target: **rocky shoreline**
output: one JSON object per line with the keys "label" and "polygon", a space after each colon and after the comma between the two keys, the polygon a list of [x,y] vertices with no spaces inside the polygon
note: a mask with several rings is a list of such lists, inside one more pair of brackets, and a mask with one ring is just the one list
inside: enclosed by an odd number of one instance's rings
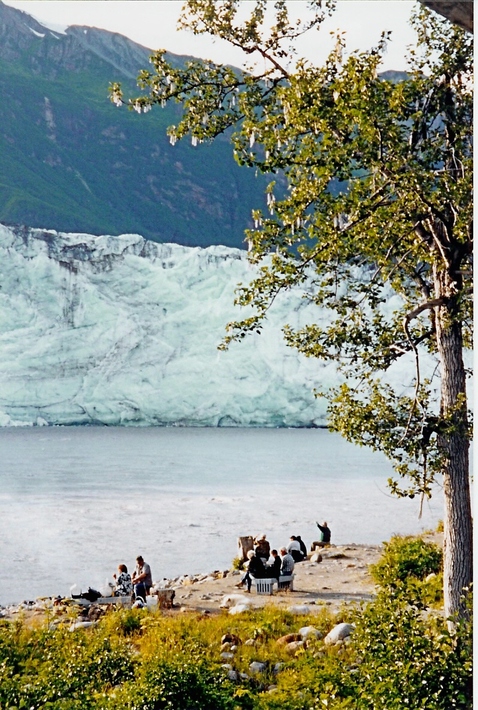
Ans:
{"label": "rocky shoreline", "polygon": [[[322,550],[319,557],[310,555],[307,561],[296,564],[295,569],[294,590],[275,591],[272,595],[257,594],[254,590],[250,594],[236,587],[242,573],[236,570],[214,570],[208,574],[182,575],[172,579],[165,579],[155,582],[155,590],[170,590],[169,594],[171,613],[194,611],[207,614],[228,612],[234,613],[273,604],[286,608],[300,607],[303,613],[318,611],[325,606],[335,613],[344,604],[356,604],[369,601],[374,597],[375,587],[367,566],[377,561],[381,553],[381,546],[363,545],[352,543],[347,545],[332,545]],[[74,627],[93,624],[107,609],[108,604],[83,605],[75,599],[58,597],[43,597],[0,608],[0,618],[7,620],[23,619],[29,623],[47,621],[53,625],[77,617],[77,623],[73,622]],[[150,599],[148,607],[157,606],[161,596]]]}

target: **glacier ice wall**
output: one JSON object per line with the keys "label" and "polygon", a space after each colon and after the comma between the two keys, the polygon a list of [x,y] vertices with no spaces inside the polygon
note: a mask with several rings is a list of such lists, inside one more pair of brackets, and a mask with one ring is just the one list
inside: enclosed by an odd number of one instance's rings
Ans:
{"label": "glacier ice wall", "polygon": [[233,303],[235,284],[247,282],[254,274],[244,251],[217,246],[204,249],[152,243],[132,234],[117,237],[59,233],[49,230],[0,227],[0,425],[25,424],[188,425],[207,426],[315,426],[325,424],[325,403],[313,397],[313,388],[336,382],[335,367],[302,356],[284,345],[280,329],[285,321],[295,326],[308,320],[321,320],[317,308],[301,299],[299,293],[279,299],[271,311],[263,334],[232,345],[227,353],[216,350],[227,322],[241,315]]}

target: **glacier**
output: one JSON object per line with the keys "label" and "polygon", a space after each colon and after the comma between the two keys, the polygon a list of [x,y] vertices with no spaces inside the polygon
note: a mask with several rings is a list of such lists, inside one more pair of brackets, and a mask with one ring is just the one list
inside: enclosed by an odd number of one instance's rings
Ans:
{"label": "glacier", "polygon": [[[287,322],[294,328],[309,322],[324,323],[328,314],[303,298],[300,289],[279,296],[270,310],[262,334],[254,334],[220,352],[217,348],[224,335],[227,322],[248,315],[233,304],[237,283],[247,284],[257,273],[242,250],[217,245],[203,248],[148,241],[138,235],[100,236],[0,225],[0,426],[73,425],[316,427],[326,425],[326,401],[314,396],[314,389],[331,387],[339,382],[335,364],[307,358],[284,344],[281,328]],[[386,376],[400,389],[406,388],[414,371],[411,358]],[[387,308],[399,307],[398,296],[391,294]]]}
{"label": "glacier", "polygon": [[325,403],[313,396],[314,387],[335,381],[335,368],[306,358],[287,348],[282,340],[281,325],[286,321],[296,326],[313,310],[296,293],[279,301],[261,335],[252,336],[222,352],[216,349],[225,332],[225,323],[240,316],[233,302],[237,282],[245,283],[254,275],[245,251],[219,246],[196,248],[154,243],[132,233],[117,237],[59,233],[55,231],[0,225],[0,425],[62,424],[310,427],[325,424]]}

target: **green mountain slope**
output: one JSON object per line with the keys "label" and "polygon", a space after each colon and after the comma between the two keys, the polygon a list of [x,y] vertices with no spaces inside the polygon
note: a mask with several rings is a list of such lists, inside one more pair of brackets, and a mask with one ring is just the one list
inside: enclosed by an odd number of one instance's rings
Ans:
{"label": "green mountain slope", "polygon": [[[262,205],[265,179],[235,164],[226,138],[211,145],[190,146],[183,143],[171,146],[165,132],[166,127],[177,120],[174,107],[141,115],[116,108],[108,99],[108,86],[111,81],[121,81],[126,91],[137,92],[135,78],[139,70],[147,65],[150,51],[119,35],[91,28],[70,27],[64,35],[48,30],[29,16],[0,2],[0,90],[2,97],[0,116],[0,221],[61,230],[87,232],[93,234],[135,232],[155,241],[174,241],[182,244],[204,246],[215,244],[243,246],[243,229],[251,223],[251,209]],[[186,58],[172,57],[180,64]]]}

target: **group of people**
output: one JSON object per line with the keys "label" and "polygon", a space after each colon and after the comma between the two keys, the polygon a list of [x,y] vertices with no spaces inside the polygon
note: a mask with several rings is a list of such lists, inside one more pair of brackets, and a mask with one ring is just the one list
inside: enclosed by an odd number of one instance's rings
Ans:
{"label": "group of people", "polygon": [[113,588],[115,596],[134,596],[135,599],[140,598],[144,601],[149,593],[153,583],[150,565],[144,561],[141,555],[136,558],[136,566],[132,576],[128,573],[127,566],[123,564],[118,565],[118,574],[112,574],[115,581]]}
{"label": "group of people", "polygon": [[[253,578],[274,578],[278,579],[282,576],[288,576],[292,575],[295,563],[293,557],[287,552],[287,548],[284,547],[280,549],[280,556],[276,549],[270,550],[270,554],[267,558],[260,556],[256,549],[250,550],[247,554],[247,570],[236,587],[240,588],[244,585],[247,586],[247,591],[250,592]],[[269,557],[273,560],[269,564]],[[262,551],[265,549],[263,545]],[[264,542],[266,542],[264,535]]]}
{"label": "group of people", "polygon": [[[307,548],[300,535],[291,535],[289,545],[280,548],[279,552],[275,549],[271,549],[270,544],[267,540],[265,534],[261,534],[253,540],[254,548],[247,553],[247,570],[236,587],[248,586],[246,591],[250,592],[253,578],[275,578],[292,576],[295,564],[307,559]],[[317,522],[317,526],[321,533],[321,541],[313,543],[314,546],[322,546],[330,544],[331,532],[326,521],[321,525]]]}

